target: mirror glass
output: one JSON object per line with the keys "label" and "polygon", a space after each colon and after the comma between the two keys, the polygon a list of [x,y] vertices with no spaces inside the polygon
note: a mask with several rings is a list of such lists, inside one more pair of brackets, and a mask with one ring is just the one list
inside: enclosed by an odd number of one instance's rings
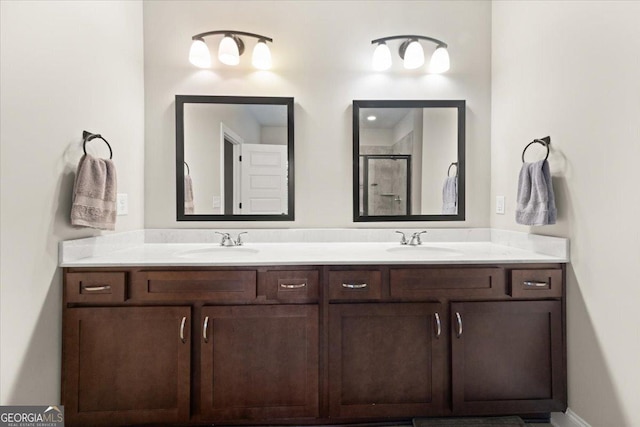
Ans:
{"label": "mirror glass", "polygon": [[293,98],[261,97],[183,96],[179,94],[176,98],[176,151],[177,221],[236,220],[294,220],[293,173]]}
{"label": "mirror glass", "polygon": [[465,100],[437,100],[381,101],[353,101],[353,137],[354,221],[462,221],[465,217],[465,158]]}

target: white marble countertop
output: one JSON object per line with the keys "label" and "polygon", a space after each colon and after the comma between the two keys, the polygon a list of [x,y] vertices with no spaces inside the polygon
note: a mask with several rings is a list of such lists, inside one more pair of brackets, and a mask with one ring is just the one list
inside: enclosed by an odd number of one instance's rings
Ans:
{"label": "white marble countertop", "polygon": [[195,232],[144,230],[65,242],[61,243],[60,267],[172,266],[249,266],[272,265],[423,264],[497,264],[520,263],[568,263],[568,243],[567,239],[485,229],[475,229],[486,231],[470,233],[466,231],[462,239],[462,231],[450,233],[449,239],[442,232],[430,241],[426,238],[421,246],[399,245],[396,236],[390,235],[397,241],[310,241],[280,241],[276,243],[264,242],[250,242],[238,247],[222,247],[211,238],[197,240]]}

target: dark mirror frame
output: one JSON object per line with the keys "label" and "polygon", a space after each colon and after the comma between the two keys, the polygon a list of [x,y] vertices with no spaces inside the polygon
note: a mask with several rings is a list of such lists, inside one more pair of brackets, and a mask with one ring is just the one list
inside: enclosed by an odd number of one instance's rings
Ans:
{"label": "dark mirror frame", "polygon": [[[465,221],[465,125],[466,121],[465,116],[466,104],[465,100],[353,100],[353,222],[433,221]],[[433,214],[425,215],[369,215],[365,216],[359,214],[359,181],[360,113],[360,108],[457,108],[458,120],[457,126],[458,134],[457,138],[458,152],[458,213],[454,215]]]}
{"label": "dark mirror frame", "polygon": [[[177,221],[294,221],[294,193],[294,97],[261,97],[227,96],[181,95],[175,95],[176,127],[176,195]],[[231,214],[195,214],[185,215],[184,206],[180,201],[184,201],[184,104],[244,104],[279,105],[287,107],[287,154],[288,210],[285,215],[255,215],[249,214],[245,215]]]}

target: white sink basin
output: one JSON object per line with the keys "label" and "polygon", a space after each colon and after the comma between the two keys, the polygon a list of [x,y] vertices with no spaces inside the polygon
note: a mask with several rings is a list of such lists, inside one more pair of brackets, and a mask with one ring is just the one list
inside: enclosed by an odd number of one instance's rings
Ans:
{"label": "white sink basin", "polygon": [[260,251],[256,249],[239,246],[226,247],[216,246],[217,247],[204,248],[184,251],[179,253],[178,256],[184,258],[200,259],[205,258],[213,258],[245,256],[248,255],[256,254]]}
{"label": "white sink basin", "polygon": [[396,253],[433,255],[448,256],[461,256],[463,252],[453,249],[443,248],[439,247],[427,246],[420,245],[420,246],[403,245],[401,246],[396,246],[386,249],[387,252]]}

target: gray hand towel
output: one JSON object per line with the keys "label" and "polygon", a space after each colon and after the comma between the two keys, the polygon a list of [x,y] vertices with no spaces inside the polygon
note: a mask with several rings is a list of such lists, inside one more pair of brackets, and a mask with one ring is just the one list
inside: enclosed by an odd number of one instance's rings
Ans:
{"label": "gray hand towel", "polygon": [[192,180],[190,175],[185,175],[184,182],[184,208],[185,214],[194,214],[194,200],[193,195]]}
{"label": "gray hand towel", "polygon": [[523,164],[519,175],[516,214],[516,222],[520,224],[533,226],[555,224],[556,222],[557,213],[549,166],[547,160],[543,160],[536,162]]}
{"label": "gray hand towel", "polygon": [[117,180],[115,166],[111,160],[98,158],[85,154],[80,160],[75,178],[71,214],[71,221],[72,225],[88,227],[106,230],[114,230],[117,211],[116,205],[117,189]]}
{"label": "gray hand towel", "polygon": [[443,201],[442,214],[458,214],[457,205],[458,197],[458,193],[457,182],[458,184],[457,175],[452,177],[447,177],[444,183],[443,190]]}

